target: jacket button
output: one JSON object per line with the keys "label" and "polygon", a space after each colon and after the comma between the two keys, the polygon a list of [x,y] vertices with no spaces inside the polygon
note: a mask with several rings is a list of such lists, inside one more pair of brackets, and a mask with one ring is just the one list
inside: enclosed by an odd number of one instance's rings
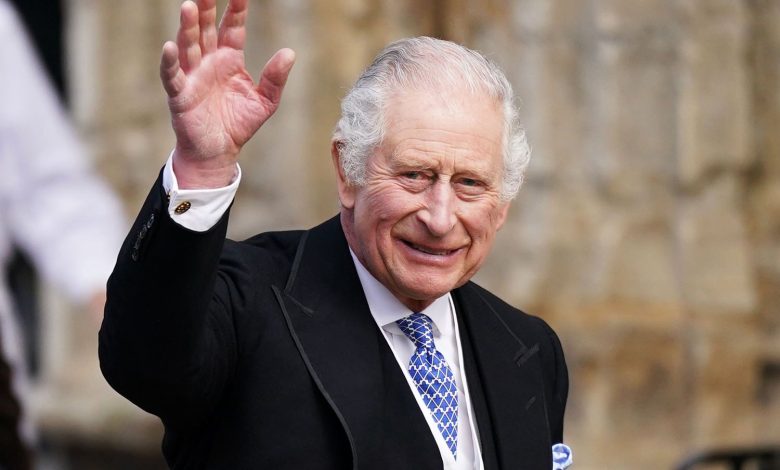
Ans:
{"label": "jacket button", "polygon": [[177,214],[182,214],[189,210],[191,206],[191,204],[189,201],[185,201],[181,203],[173,210]]}

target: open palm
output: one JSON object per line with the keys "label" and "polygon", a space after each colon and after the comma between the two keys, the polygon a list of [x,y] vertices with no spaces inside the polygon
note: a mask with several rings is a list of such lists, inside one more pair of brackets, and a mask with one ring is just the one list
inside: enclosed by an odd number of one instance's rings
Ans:
{"label": "open palm", "polygon": [[243,48],[245,41],[245,20],[247,13],[247,0],[230,0],[218,30],[215,26],[216,9],[215,0],[198,0],[197,4],[189,0],[182,4],[180,28],[175,42],[169,41],[164,45],[161,63],[161,78],[167,94],[173,127],[177,140],[174,165],[180,181],[191,187],[214,187],[226,184],[233,173],[237,156],[241,148],[277,109],[286,80],[294,60],[294,53],[288,49],[279,50],[263,68],[259,83],[255,84],[245,67]]}

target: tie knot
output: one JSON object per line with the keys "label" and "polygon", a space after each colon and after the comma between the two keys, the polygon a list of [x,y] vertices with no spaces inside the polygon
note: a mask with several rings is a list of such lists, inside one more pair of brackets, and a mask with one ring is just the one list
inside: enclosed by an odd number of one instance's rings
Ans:
{"label": "tie knot", "polygon": [[396,322],[403,333],[414,343],[417,348],[424,348],[433,349],[434,347],[432,328],[432,320],[426,315],[422,313],[414,313]]}

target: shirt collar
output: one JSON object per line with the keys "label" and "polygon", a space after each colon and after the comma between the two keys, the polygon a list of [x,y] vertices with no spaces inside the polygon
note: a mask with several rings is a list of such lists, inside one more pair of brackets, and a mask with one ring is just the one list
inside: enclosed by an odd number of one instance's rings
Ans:
{"label": "shirt collar", "polygon": [[[393,334],[404,335],[395,322],[414,313],[404,305],[382,284],[365,268],[350,247],[350,252],[372,315],[377,323],[384,330]],[[454,328],[450,308],[450,292],[437,299],[421,312],[430,317],[433,323],[433,333],[435,337],[451,335]]]}

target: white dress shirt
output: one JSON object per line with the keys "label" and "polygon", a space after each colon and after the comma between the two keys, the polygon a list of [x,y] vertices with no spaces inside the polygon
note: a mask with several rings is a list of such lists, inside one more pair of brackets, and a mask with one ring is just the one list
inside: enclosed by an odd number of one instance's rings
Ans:
{"label": "white dress shirt", "polygon": [[[408,371],[409,361],[416,348],[410,339],[404,335],[395,322],[413,313],[399,301],[365,269],[350,250],[356,268],[373,317],[388,343],[426,420],[439,448],[445,470],[482,470],[483,466],[473,411],[462,365],[463,361],[462,350],[453,301],[449,294],[438,299],[422,312],[432,318],[434,341],[437,349],[442,353],[453,372],[458,391],[458,432],[457,461],[452,455]],[[173,220],[186,228],[196,231],[206,231],[217,223],[228,208],[234,196],[241,178],[241,171],[237,164],[236,176],[229,186],[223,188],[200,190],[179,190],[170,155],[163,171],[163,187],[170,197],[168,211]],[[189,210],[178,214],[174,209],[184,202],[190,202]]]}

